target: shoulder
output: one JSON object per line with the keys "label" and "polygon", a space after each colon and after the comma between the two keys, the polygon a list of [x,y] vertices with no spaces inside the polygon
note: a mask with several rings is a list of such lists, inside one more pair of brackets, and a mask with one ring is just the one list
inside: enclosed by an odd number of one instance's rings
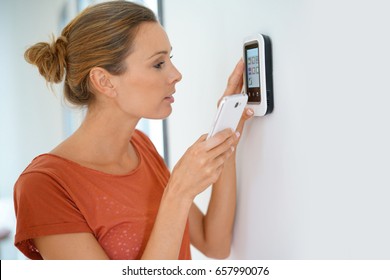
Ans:
{"label": "shoulder", "polygon": [[62,158],[59,156],[52,154],[41,154],[33,159],[31,162],[22,173],[21,175],[27,175],[25,174],[35,173],[50,174],[59,169],[59,168],[63,168],[67,165],[67,161]]}
{"label": "shoulder", "polygon": [[62,163],[60,159],[56,156],[48,154],[42,154],[33,159],[32,161],[21,174],[18,179],[17,183],[23,181],[27,178],[31,178],[33,180],[43,180],[51,177],[55,177],[55,171],[61,168]]}
{"label": "shoulder", "polygon": [[153,153],[158,154],[158,152],[153,143],[147,135],[141,131],[136,129],[132,136],[131,141],[133,144],[137,146],[138,150],[140,149],[143,150],[147,150]]}
{"label": "shoulder", "polygon": [[[77,203],[74,199],[75,193],[75,187],[69,186],[69,180],[72,180],[75,174],[71,172],[73,168],[64,160],[58,157],[49,154],[45,154],[35,158],[19,177],[15,183],[14,188],[14,203],[16,215],[26,213],[27,210],[27,216],[35,215],[34,218],[41,215],[52,215],[55,209],[58,213],[78,211]],[[80,184],[75,184],[76,187]]]}
{"label": "shoulder", "polygon": [[33,198],[38,199],[42,199],[49,196],[50,194],[55,195],[60,193],[65,194],[67,193],[64,187],[64,183],[61,178],[57,173],[64,167],[63,161],[57,157],[46,154],[37,157],[29,164],[16,181],[14,187],[15,200],[22,199]]}
{"label": "shoulder", "polygon": [[141,142],[147,145],[149,145],[154,146],[152,142],[148,136],[143,132],[137,129],[136,129],[133,134],[132,137],[132,141]]}
{"label": "shoulder", "polygon": [[133,133],[131,141],[142,158],[143,158],[148,162],[153,164],[155,168],[161,169],[162,167],[163,172],[169,172],[164,160],[157,150],[152,142],[147,135],[140,131],[136,129],[134,133]]}
{"label": "shoulder", "polygon": [[[65,233],[82,232],[91,232],[82,213],[78,207],[64,180],[64,173],[69,177],[74,177],[64,169],[63,160],[51,155],[41,155],[33,160],[29,166],[25,169],[16,182],[14,188],[14,207],[17,221],[16,226],[15,241],[15,246],[29,258],[36,259],[43,259],[37,250],[31,240],[40,236],[53,235]],[[65,172],[61,175],[58,171]]]}

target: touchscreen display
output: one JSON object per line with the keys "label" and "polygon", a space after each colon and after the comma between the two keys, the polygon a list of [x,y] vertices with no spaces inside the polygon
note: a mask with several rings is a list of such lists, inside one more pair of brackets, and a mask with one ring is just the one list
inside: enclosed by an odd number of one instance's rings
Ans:
{"label": "touchscreen display", "polygon": [[246,45],[245,49],[246,79],[246,91],[248,95],[248,102],[257,102],[257,103],[261,101],[260,86],[260,80],[259,57],[259,48],[257,43]]}

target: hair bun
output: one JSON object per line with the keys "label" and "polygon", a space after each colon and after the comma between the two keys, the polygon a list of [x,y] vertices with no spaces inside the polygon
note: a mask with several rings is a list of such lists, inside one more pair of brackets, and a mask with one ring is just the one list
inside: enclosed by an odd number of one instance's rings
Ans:
{"label": "hair bun", "polygon": [[64,76],[66,67],[66,51],[68,42],[66,37],[60,36],[56,41],[53,35],[52,43],[41,42],[34,45],[27,49],[24,55],[26,61],[32,64],[37,66],[41,75],[45,78],[47,82],[52,83],[57,83],[61,82]]}

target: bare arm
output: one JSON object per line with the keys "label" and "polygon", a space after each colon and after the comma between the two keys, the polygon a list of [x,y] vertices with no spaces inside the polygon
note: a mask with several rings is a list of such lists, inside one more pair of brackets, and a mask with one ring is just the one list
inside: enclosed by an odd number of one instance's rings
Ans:
{"label": "bare arm", "polygon": [[194,246],[208,257],[220,259],[228,257],[230,253],[230,248],[236,204],[236,182],[234,156],[225,163],[225,166],[220,178],[213,186],[210,201],[206,215],[203,214],[194,203],[190,212],[190,229],[191,241]]}
{"label": "bare arm", "polygon": [[70,234],[64,234],[50,235],[37,238],[34,239],[35,246],[37,247],[43,259],[62,260],[69,260],[73,259],[82,260],[103,260],[108,259],[108,257],[94,236],[90,233],[72,233]]}
{"label": "bare arm", "polygon": [[[225,258],[229,256],[230,252],[234,219],[236,206],[236,175],[235,152],[225,163],[221,175],[212,188],[212,192],[208,208],[206,215],[203,214],[195,204],[191,207],[190,216],[190,229],[191,241],[194,246],[207,256],[214,258]],[[243,62],[240,61],[229,78],[227,87],[225,91],[224,96],[240,92],[242,87]],[[253,111],[246,109],[237,128],[238,133],[235,139],[235,148],[237,144],[239,136],[242,133],[245,121],[253,115]]]}
{"label": "bare arm", "polygon": [[209,185],[215,182],[219,178],[222,171],[224,162],[232,155],[233,151],[232,147],[235,141],[235,136],[233,132],[229,130],[225,130],[205,142],[206,135],[202,136],[186,153],[179,161],[172,173],[171,179],[164,193],[154,227],[150,238],[142,258],[149,259],[177,259],[179,252],[187,219],[195,196],[206,189]]}

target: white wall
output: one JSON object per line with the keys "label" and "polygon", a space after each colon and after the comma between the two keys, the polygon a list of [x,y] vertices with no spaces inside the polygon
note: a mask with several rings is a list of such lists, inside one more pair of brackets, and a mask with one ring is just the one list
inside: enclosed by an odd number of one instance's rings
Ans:
{"label": "white wall", "polygon": [[[0,107],[0,194],[1,215],[0,226],[5,226],[14,229],[14,219],[12,198],[13,186],[19,175],[31,160],[38,154],[49,151],[62,140],[62,110],[60,93],[52,94],[46,86],[44,79],[40,77],[37,69],[24,61],[24,52],[27,47],[38,41],[47,41],[51,33],[57,29],[60,8],[64,0],[36,0],[32,1],[14,0],[12,1],[0,1],[0,36],[1,40],[0,49],[0,81],[1,87],[0,94],[1,98]],[[10,238],[1,243],[0,258],[16,258],[17,254],[12,244],[13,240],[13,232]]]}
{"label": "white wall", "polygon": [[[390,152],[389,111],[390,93],[388,82],[390,75],[390,36],[388,30],[390,19],[387,15],[390,5],[387,1],[375,0],[367,1],[337,0],[319,1],[257,0],[213,1],[201,0],[193,1],[165,0],[165,25],[173,47],[174,61],[183,74],[183,81],[178,85],[174,112],[169,119],[171,163],[175,163],[189,146],[203,133],[207,133],[214,114],[217,100],[222,93],[228,76],[241,55],[242,38],[252,33],[261,32],[271,37],[273,45],[275,108],[273,115],[253,119],[247,126],[239,148],[238,169],[239,194],[232,254],[232,259],[390,259],[390,204],[387,200],[390,196]],[[207,192],[197,200],[204,209],[208,198]]]}

